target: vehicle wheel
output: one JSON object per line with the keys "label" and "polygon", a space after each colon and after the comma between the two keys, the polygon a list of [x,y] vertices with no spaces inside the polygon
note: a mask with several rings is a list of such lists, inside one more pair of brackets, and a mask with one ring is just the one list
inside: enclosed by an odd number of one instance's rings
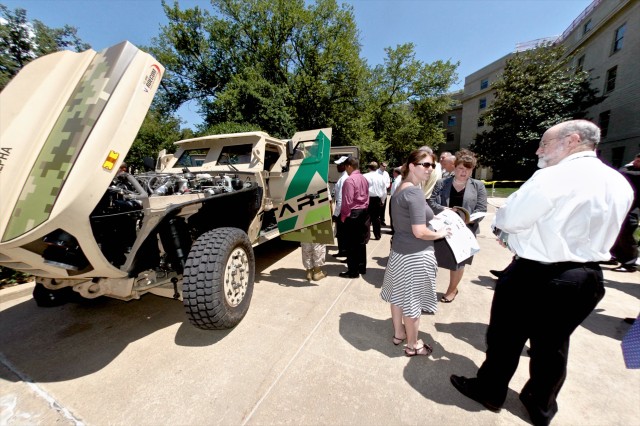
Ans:
{"label": "vehicle wheel", "polygon": [[43,284],[36,283],[33,290],[32,295],[34,300],[39,307],[54,307],[63,305],[71,301],[73,291],[71,287],[67,287],[56,290],[47,289]]}
{"label": "vehicle wheel", "polygon": [[246,233],[236,228],[218,228],[202,234],[192,246],[183,272],[183,299],[186,312],[190,322],[195,326],[202,329],[228,329],[238,325],[248,310],[253,291],[255,268],[255,259],[252,246]]}

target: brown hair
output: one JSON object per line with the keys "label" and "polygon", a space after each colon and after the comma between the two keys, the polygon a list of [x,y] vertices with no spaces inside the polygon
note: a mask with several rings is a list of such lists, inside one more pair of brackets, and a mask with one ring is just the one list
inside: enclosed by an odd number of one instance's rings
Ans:
{"label": "brown hair", "polygon": [[410,170],[409,165],[414,164],[421,162],[424,158],[429,157],[431,158],[431,162],[435,165],[435,156],[433,152],[429,152],[423,149],[418,149],[411,152],[408,157],[406,161],[403,165],[401,175],[404,181],[407,177]]}
{"label": "brown hair", "polygon": [[475,157],[470,155],[461,155],[463,156],[456,157],[455,164],[456,167],[461,164],[466,168],[471,169],[475,168],[477,161]]}

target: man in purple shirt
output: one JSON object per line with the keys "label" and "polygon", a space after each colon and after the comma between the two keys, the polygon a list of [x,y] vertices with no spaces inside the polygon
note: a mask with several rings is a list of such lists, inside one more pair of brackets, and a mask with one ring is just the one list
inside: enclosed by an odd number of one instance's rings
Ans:
{"label": "man in purple shirt", "polygon": [[367,181],[360,172],[358,160],[350,157],[344,162],[346,171],[349,176],[344,182],[342,188],[342,200],[340,214],[340,219],[344,224],[346,244],[348,271],[339,273],[339,277],[356,278],[361,274],[366,274],[366,240],[369,230],[369,215],[367,211],[369,202],[369,186]]}

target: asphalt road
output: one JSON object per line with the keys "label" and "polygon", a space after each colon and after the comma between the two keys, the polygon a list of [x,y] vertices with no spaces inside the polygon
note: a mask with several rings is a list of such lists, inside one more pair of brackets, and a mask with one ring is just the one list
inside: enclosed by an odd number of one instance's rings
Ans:
{"label": "asphalt road", "polygon": [[[432,356],[408,358],[393,343],[389,306],[378,297],[389,250],[389,235],[368,244],[368,274],[352,280],[337,277],[346,267],[329,256],[325,269],[330,276],[318,282],[306,282],[298,245],[276,241],[257,248],[257,277],[251,306],[245,319],[232,331],[201,331],[187,322],[181,303],[151,295],[129,302],[107,299],[84,305],[70,304],[54,308],[38,308],[31,298],[31,284],[0,290],[0,425],[62,425],[67,424],[114,425],[412,425],[427,424],[470,425],[528,425],[527,414],[516,396],[527,378],[528,358],[524,350],[503,411],[496,415],[458,393],[449,383],[449,374],[473,375],[484,358],[484,338],[494,284],[488,269],[503,269],[511,255],[494,241],[488,227],[494,210],[482,223],[479,239],[481,250],[465,273],[457,299],[452,304],[440,304],[438,313],[421,317],[421,337],[435,348]],[[621,320],[640,313],[640,273],[618,273],[605,269],[607,294],[594,313],[574,332],[566,382],[559,398],[560,410],[553,425],[640,425],[640,370],[627,370],[624,365],[619,344],[629,325]],[[437,280],[440,295],[447,287],[448,271],[441,269]]]}

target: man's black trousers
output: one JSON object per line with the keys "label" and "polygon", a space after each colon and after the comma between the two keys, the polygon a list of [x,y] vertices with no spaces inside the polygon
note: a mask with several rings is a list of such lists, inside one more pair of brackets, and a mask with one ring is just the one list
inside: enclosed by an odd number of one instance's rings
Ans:
{"label": "man's black trousers", "polygon": [[369,232],[369,215],[366,209],[353,209],[350,215],[345,220],[343,228],[345,239],[345,247],[347,251],[347,260],[348,272],[351,274],[366,273],[366,243]]}
{"label": "man's black trousers", "polygon": [[369,203],[368,210],[371,222],[371,225],[373,229],[373,233],[376,239],[381,239],[381,220],[380,220],[382,208],[382,202],[380,197],[369,197]]}
{"label": "man's black trousers", "polygon": [[546,264],[516,257],[498,281],[493,298],[490,321],[486,336],[487,342],[486,358],[477,375],[477,390],[493,405],[500,406],[504,403],[510,381],[516,370],[525,343],[529,338],[531,347],[529,367],[530,377],[520,394],[535,424],[548,424],[558,409],[556,399],[565,379],[569,347],[570,335],[593,310],[604,295],[603,276],[598,263],[582,263],[566,262]]}

